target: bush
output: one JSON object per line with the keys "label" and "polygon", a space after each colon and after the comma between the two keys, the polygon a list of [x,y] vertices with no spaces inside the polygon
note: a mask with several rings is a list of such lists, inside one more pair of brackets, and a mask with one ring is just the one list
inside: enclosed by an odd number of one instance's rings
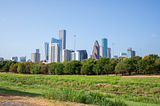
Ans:
{"label": "bush", "polygon": [[38,64],[37,64],[34,66],[33,67],[31,70],[31,74],[40,74],[40,72],[41,66]]}
{"label": "bush", "polygon": [[12,72],[17,73],[17,69],[18,65],[16,64],[12,66],[10,70],[10,72]]}
{"label": "bush", "polygon": [[17,72],[20,73],[25,73],[25,67],[24,63],[18,63]]}
{"label": "bush", "polygon": [[43,74],[48,74],[48,67],[50,66],[46,65],[42,65],[40,72]]}

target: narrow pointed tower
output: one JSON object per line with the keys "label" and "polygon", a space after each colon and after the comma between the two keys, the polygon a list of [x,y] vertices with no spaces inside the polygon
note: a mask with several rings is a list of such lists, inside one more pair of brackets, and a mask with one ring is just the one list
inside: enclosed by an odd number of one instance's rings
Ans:
{"label": "narrow pointed tower", "polygon": [[97,59],[99,59],[99,45],[97,39],[94,44],[92,54],[92,58],[96,60]]}

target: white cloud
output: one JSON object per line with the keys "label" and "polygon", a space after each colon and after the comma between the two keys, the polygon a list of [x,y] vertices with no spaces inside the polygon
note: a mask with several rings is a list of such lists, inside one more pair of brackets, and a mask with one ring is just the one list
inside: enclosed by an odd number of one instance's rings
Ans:
{"label": "white cloud", "polygon": [[149,37],[153,37],[151,38],[156,37],[158,36],[154,34],[153,34]]}

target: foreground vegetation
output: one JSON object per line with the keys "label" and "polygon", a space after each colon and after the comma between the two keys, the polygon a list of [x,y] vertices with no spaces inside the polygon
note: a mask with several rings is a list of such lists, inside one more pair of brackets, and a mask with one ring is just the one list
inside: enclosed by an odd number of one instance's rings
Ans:
{"label": "foreground vegetation", "polygon": [[150,54],[150,55],[144,57],[144,58],[137,56],[130,58],[124,58],[126,59],[118,58],[114,58],[110,59],[106,57],[101,58],[97,60],[91,59],[93,58],[87,59],[85,59],[81,61],[75,61],[77,60],[69,61],[70,62],[65,61],[62,63],[58,62],[56,63],[54,62],[49,64],[45,64],[41,62],[38,63],[26,62],[19,63],[14,61],[4,61],[0,62],[0,71],[5,72],[10,72],[28,74],[47,74],[54,75],[52,74],[61,75],[101,75],[108,74],[106,75],[113,74],[117,74],[121,73],[122,75],[129,74],[160,74],[160,60],[159,56],[154,54]]}
{"label": "foreground vegetation", "polygon": [[[122,104],[123,105],[129,102],[130,100],[129,104],[132,102],[137,102],[138,104],[145,103],[153,105],[159,105],[160,103],[160,99],[156,96],[159,96],[160,86],[159,87],[160,78],[156,77],[152,77],[132,78],[127,78],[120,76],[97,76],[75,75],[60,75],[62,76],[56,75],[30,75],[14,74],[10,74],[0,73],[0,89],[13,89],[17,90],[21,89],[23,92],[27,93],[29,92],[38,96],[43,95],[43,97],[50,99],[54,99],[58,100],[76,102],[93,104],[100,105],[108,105],[106,104],[115,105],[119,104],[118,105]],[[144,94],[144,96],[140,96],[136,94]],[[117,95],[118,94],[112,94],[116,92],[121,92]],[[148,94],[152,96],[153,97],[147,97]],[[112,93],[107,93],[105,92],[110,91]],[[128,93],[126,94],[123,93]]]}

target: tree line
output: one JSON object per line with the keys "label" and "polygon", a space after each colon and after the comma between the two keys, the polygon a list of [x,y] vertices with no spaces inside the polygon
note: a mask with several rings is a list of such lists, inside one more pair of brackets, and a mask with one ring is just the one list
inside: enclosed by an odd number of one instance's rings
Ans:
{"label": "tree line", "polygon": [[144,58],[143,58],[139,56],[135,56],[131,58],[124,58],[126,59],[118,58],[114,58],[110,59],[106,57],[103,57],[99,59],[95,60],[91,58],[82,60],[82,61],[73,60],[71,61],[64,61],[63,63],[57,62],[58,63],[52,62],[54,63],[45,64],[41,62],[37,63],[29,62],[25,62],[19,63],[15,61],[4,61],[0,62],[0,71],[3,72],[23,73],[24,74],[46,74],[69,75],[76,75],[74,74],[81,75],[97,75],[108,74],[106,75],[113,74],[123,74],[121,75],[130,74],[128,75],[135,74],[160,74],[160,58],[159,56],[154,54],[149,54],[151,55],[144,56]]}

